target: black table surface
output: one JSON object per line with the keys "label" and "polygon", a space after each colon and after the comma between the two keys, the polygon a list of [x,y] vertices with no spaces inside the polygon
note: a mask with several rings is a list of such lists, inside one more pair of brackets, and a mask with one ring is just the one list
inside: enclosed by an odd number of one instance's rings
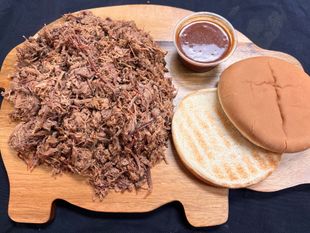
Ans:
{"label": "black table surface", "polygon": [[[229,218],[226,224],[214,227],[194,228],[189,225],[185,217],[183,208],[180,203],[174,202],[166,205],[149,213],[137,214],[116,214],[92,212],[72,205],[64,201],[56,201],[55,217],[51,222],[44,224],[26,224],[16,223],[10,220],[7,213],[9,194],[9,185],[7,175],[2,160],[0,162],[0,232],[121,232],[217,232],[256,233],[260,232],[285,233],[310,232],[310,185],[303,185],[273,193],[261,193],[242,189],[229,191]],[[228,0],[174,1],[170,0],[164,1],[125,1],[119,0],[103,1],[77,0],[73,1],[57,0],[42,0],[38,1],[24,0],[0,0],[0,63],[1,65],[7,53],[15,46],[24,40],[21,36],[31,36],[44,25],[60,17],[65,13],[72,12],[83,9],[115,5],[139,3],[169,5],[196,11],[209,11],[217,13],[227,18],[235,27],[262,48],[283,51],[296,57],[302,64],[305,70],[310,74],[310,60],[307,56],[310,51],[310,0]]]}

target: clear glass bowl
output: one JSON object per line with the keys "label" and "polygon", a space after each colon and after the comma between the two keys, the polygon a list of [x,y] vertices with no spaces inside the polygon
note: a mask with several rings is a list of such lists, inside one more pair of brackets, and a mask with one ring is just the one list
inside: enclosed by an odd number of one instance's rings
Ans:
{"label": "clear glass bowl", "polygon": [[[200,72],[204,72],[210,70],[219,64],[227,60],[234,52],[236,48],[237,44],[237,35],[235,30],[231,23],[223,17],[217,14],[209,12],[198,12],[185,17],[178,22],[175,28],[174,33],[173,41],[179,55],[183,63],[189,68],[195,71]],[[179,36],[180,32],[185,26],[189,24],[198,21],[204,21],[211,22],[219,26],[226,32],[228,36],[230,41],[230,45],[228,51],[224,57],[216,61],[212,62],[199,62],[191,59],[184,54],[179,47],[177,40]]]}

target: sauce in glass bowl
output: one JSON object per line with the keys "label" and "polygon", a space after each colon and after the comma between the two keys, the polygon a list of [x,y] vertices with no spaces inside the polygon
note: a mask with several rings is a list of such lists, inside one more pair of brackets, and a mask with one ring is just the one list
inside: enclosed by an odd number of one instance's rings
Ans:
{"label": "sauce in glass bowl", "polygon": [[193,60],[199,62],[213,62],[225,57],[229,49],[230,45],[230,40],[225,30],[218,25],[214,23],[205,21],[196,21],[198,22],[193,22],[183,27],[179,34],[177,39],[177,43],[180,49],[184,54],[184,55]]}
{"label": "sauce in glass bowl", "polygon": [[187,16],[180,20],[176,26],[174,32],[174,44],[181,60],[186,67],[197,72],[205,72],[210,70],[221,63],[225,61],[232,55],[236,48],[237,44],[237,37],[236,32],[228,20],[219,15],[209,12],[198,12]]}

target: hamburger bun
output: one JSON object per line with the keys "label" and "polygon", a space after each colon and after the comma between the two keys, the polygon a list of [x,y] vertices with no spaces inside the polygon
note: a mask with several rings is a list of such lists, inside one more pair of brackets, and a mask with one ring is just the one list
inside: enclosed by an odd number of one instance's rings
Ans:
{"label": "hamburger bun", "polygon": [[296,152],[304,150],[310,147],[310,81],[309,77],[301,68],[280,59],[269,57],[256,57],[243,60],[232,65],[223,72],[220,78],[218,89],[219,100],[225,113],[238,130],[249,140],[259,146],[271,151],[280,153],[287,152]]}
{"label": "hamburger bun", "polygon": [[184,98],[179,105],[174,115],[172,123],[172,129],[173,141],[180,158],[189,170],[196,176],[204,181],[220,186],[231,188],[239,188],[248,186],[256,183],[262,180],[270,174],[276,167],[281,159],[281,155],[267,151],[253,144],[243,137],[227,118],[219,103],[216,89],[208,89],[195,92]]}

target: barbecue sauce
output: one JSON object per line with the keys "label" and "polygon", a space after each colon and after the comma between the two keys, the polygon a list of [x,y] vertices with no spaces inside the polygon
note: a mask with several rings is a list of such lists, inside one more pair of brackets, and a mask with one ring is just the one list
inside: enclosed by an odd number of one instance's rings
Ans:
{"label": "barbecue sauce", "polygon": [[197,21],[189,24],[185,26],[181,29],[179,34],[177,38],[177,44],[183,54],[190,59],[199,62],[208,63],[217,61],[225,57],[229,50],[230,44],[230,40],[228,35],[224,29],[220,26],[214,23],[206,21]]}

